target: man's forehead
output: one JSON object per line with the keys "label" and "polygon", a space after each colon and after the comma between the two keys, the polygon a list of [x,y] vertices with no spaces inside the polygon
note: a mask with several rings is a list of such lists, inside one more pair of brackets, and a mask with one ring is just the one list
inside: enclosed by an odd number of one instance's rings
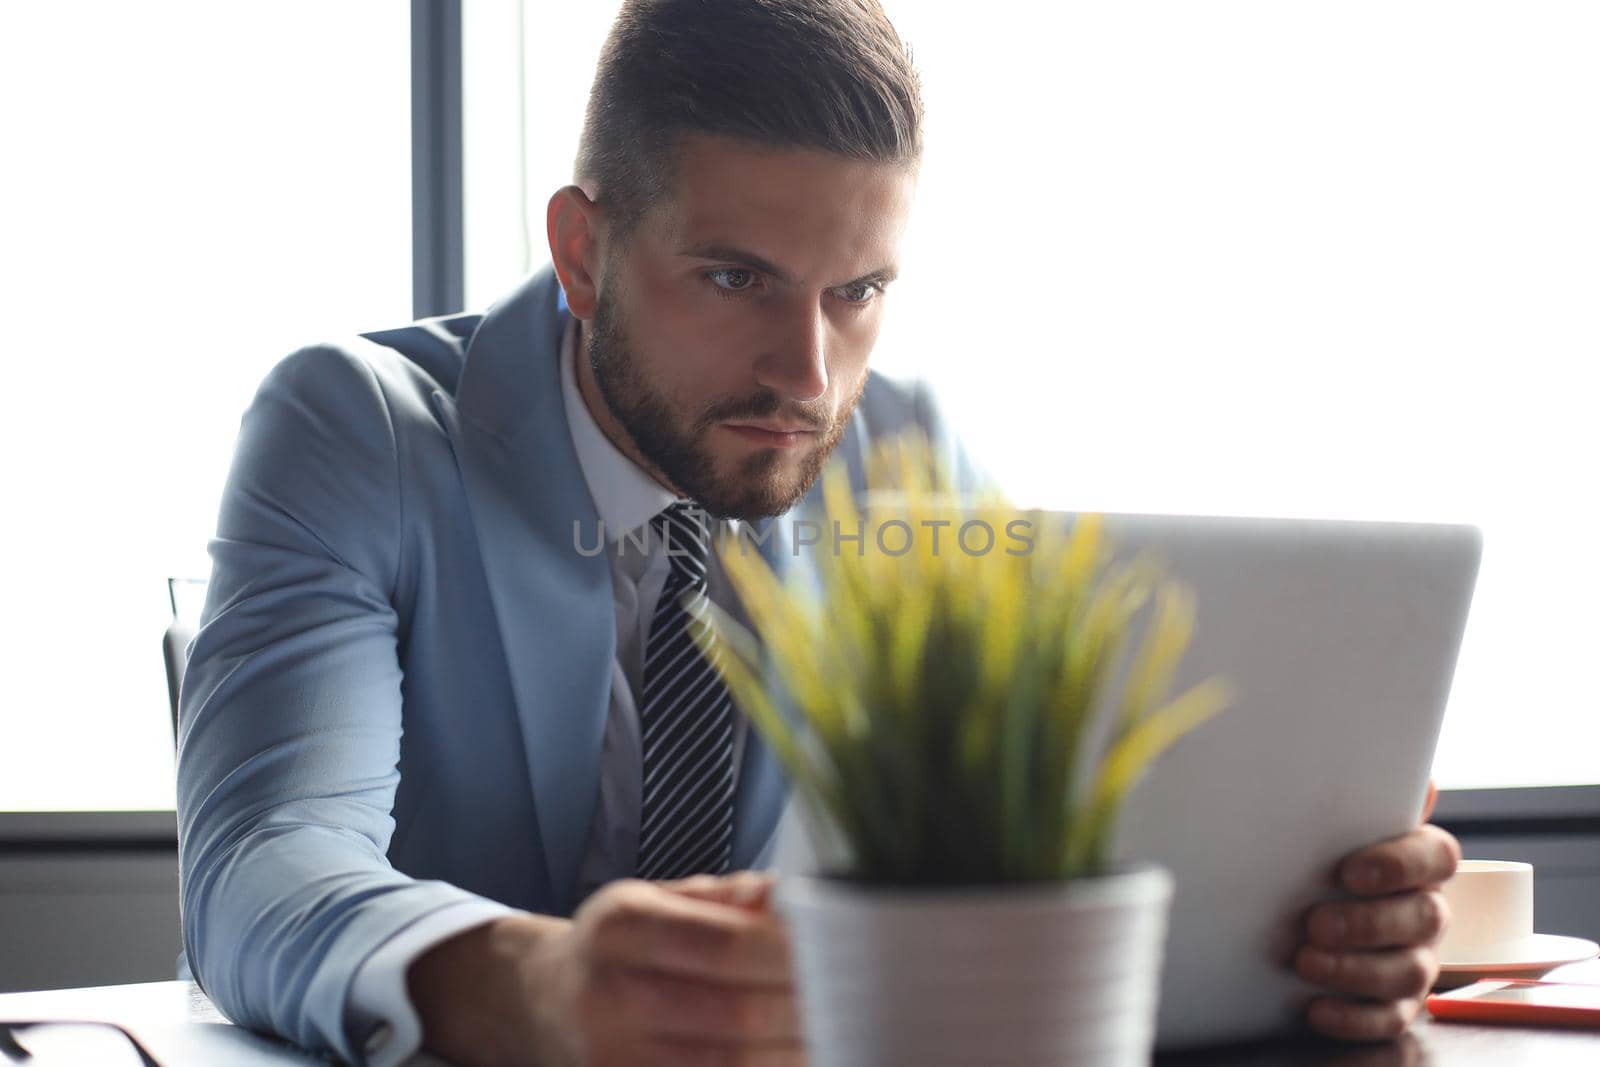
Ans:
{"label": "man's forehead", "polygon": [[845,225],[849,227],[891,225],[907,211],[916,180],[915,166],[856,159],[813,148],[760,146],[724,137],[694,136],[681,139],[665,221],[679,239],[706,240],[717,238],[716,230],[739,231],[754,227]]}

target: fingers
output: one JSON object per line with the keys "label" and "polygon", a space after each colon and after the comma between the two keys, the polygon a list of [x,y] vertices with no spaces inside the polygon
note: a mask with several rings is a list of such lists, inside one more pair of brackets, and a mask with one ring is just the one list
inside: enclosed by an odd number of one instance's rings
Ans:
{"label": "fingers", "polygon": [[736,985],[747,984],[791,985],[791,969],[788,938],[784,926],[775,915],[688,896],[639,880],[620,880],[600,890],[606,897],[588,917],[595,957],[629,966]]}
{"label": "fingers", "polygon": [[1415,998],[1386,1002],[1367,1002],[1322,998],[1311,1002],[1306,1018],[1312,1027],[1323,1034],[1348,1040],[1368,1041],[1389,1040],[1400,1036],[1416,1017],[1422,1002]]}
{"label": "fingers", "polygon": [[1427,825],[1353,854],[1340,863],[1339,883],[1350,892],[1364,896],[1374,896],[1440,884],[1452,876],[1461,857],[1460,845],[1452,835],[1436,826]]}
{"label": "fingers", "polygon": [[806,1062],[803,1047],[797,1044],[778,1044],[767,1046],[747,1046],[737,1047],[697,1041],[683,1041],[661,1040],[652,1044],[644,1061],[627,1061],[631,1063],[647,1062],[654,1067],[805,1067]]}
{"label": "fingers", "polygon": [[1430,779],[1422,813],[1419,823],[1425,824],[1429,821],[1435,808],[1438,796],[1438,789],[1435,781]]}
{"label": "fingers", "polygon": [[1297,952],[1294,962],[1295,969],[1303,978],[1329,991],[1382,1001],[1400,1001],[1423,997],[1436,979],[1438,971],[1437,959],[1431,949],[1421,947],[1377,952],[1332,952],[1308,944]]}
{"label": "fingers", "polygon": [[1441,936],[1449,920],[1448,904],[1440,890],[1428,889],[1402,893],[1376,899],[1332,902],[1320,904],[1309,913],[1306,932],[1312,945],[1333,950],[1411,947],[1432,944]]}
{"label": "fingers", "polygon": [[643,1034],[670,1040],[701,1042],[716,1045],[798,1045],[801,1033],[797,1001],[792,988],[764,986],[730,986],[660,973],[617,969],[609,974],[603,989],[596,992],[617,1017],[634,1019]]}
{"label": "fingers", "polygon": [[743,869],[724,876],[704,874],[677,880],[655,882],[657,886],[685,896],[759,910],[769,908],[776,878],[769,874]]}
{"label": "fingers", "polygon": [[1307,923],[1308,942],[1295,954],[1294,970],[1308,982],[1352,999],[1322,998],[1313,1003],[1307,1017],[1313,1028],[1329,1035],[1354,1040],[1380,1040],[1394,1037],[1409,1025],[1438,975],[1437,955],[1432,947],[1448,923],[1448,906],[1438,889],[1419,889],[1379,898],[1327,903],[1312,910]]}

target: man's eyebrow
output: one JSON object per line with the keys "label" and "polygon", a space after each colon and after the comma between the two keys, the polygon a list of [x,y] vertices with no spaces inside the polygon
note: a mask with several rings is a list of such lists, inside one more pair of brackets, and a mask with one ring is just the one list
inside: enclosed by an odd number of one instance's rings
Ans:
{"label": "man's eyebrow", "polygon": [[[791,284],[792,280],[788,273],[765,259],[748,251],[733,246],[714,243],[699,243],[681,249],[677,254],[681,257],[735,261],[749,264],[785,284]],[[866,284],[886,285],[897,277],[897,268],[891,265],[844,283],[843,286]]]}
{"label": "man's eyebrow", "polygon": [[784,284],[792,284],[792,279],[788,273],[774,264],[751,252],[733,246],[710,242],[703,242],[688,246],[680,250],[678,254],[682,257],[738,261],[746,263],[773,277]]}
{"label": "man's eyebrow", "polygon": [[875,284],[881,286],[885,286],[894,280],[898,275],[897,267],[893,265],[881,268],[845,284],[849,285],[862,284]]}

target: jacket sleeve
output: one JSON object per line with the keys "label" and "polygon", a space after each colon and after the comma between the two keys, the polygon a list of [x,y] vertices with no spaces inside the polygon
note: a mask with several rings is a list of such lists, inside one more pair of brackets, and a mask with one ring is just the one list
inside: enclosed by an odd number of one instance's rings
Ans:
{"label": "jacket sleeve", "polygon": [[[232,1021],[359,1063],[366,1034],[352,1033],[346,1010],[353,976],[372,954],[430,915],[463,902],[493,903],[445,882],[415,880],[393,869],[387,860],[402,727],[397,615],[392,600],[402,559],[403,483],[395,430],[379,373],[352,348],[320,346],[297,351],[271,370],[246,412],[220,505],[208,592],[181,689],[177,795],[182,926],[189,967],[202,988]],[[482,910],[454,907],[455,914],[483,919]]]}
{"label": "jacket sleeve", "polygon": [[953,428],[939,404],[932,388],[926,381],[917,380],[910,384],[912,421],[922,429],[935,453],[943,459],[954,478],[956,490],[967,495],[997,488],[998,484],[990,471],[976,460],[964,440]]}
{"label": "jacket sleeve", "polygon": [[346,1027],[355,1035],[365,1035],[362,1044],[366,1067],[398,1067],[420,1049],[423,1037],[421,1019],[408,993],[406,976],[410,963],[431,948],[465,930],[514,910],[501,905],[485,901],[459,903],[436,910],[387,941],[361,965],[353,977],[346,1015]]}

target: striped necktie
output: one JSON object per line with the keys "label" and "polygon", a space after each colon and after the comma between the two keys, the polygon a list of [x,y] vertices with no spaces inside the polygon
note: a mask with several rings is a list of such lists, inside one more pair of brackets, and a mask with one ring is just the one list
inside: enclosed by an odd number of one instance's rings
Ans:
{"label": "striped necktie", "polygon": [[732,754],[733,706],[729,695],[711,659],[701,654],[690,633],[704,625],[679,603],[686,593],[692,601],[705,599],[709,536],[705,512],[690,501],[671,505],[652,520],[652,531],[665,547],[671,569],[651,622],[642,674],[641,709],[643,791],[637,872],[644,879],[674,879],[697,873],[722,873],[728,869],[731,855],[734,780]]}

